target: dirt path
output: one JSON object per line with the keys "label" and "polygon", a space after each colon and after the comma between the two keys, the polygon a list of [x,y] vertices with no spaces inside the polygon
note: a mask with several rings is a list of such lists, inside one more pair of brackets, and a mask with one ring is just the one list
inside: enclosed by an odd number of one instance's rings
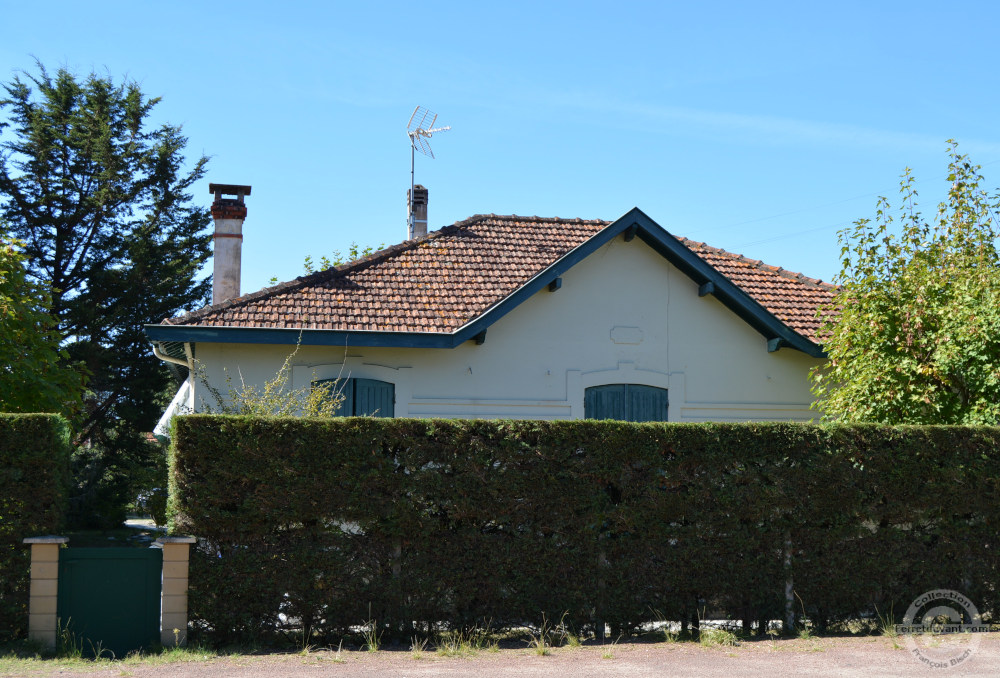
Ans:
{"label": "dirt path", "polygon": [[[324,650],[301,654],[216,657],[205,660],[166,662],[157,658],[133,662],[91,664],[81,663],[29,662],[3,667],[2,676],[133,676],[137,678],[169,676],[192,678],[327,676],[350,678],[381,676],[412,678],[428,676],[500,678],[546,676],[575,677],[718,676],[834,676],[841,677],[938,675],[949,676],[1000,676],[1000,633],[983,634],[971,657],[953,667],[937,670],[927,667],[902,642],[880,637],[830,638],[745,642],[736,647],[704,647],[694,643],[620,644],[610,647],[593,646],[555,648],[550,656],[539,656],[526,649],[478,652],[474,657],[441,657],[428,650],[418,660],[407,650],[385,650],[374,653],[354,651],[333,652]],[[926,656],[942,649],[922,649]]]}

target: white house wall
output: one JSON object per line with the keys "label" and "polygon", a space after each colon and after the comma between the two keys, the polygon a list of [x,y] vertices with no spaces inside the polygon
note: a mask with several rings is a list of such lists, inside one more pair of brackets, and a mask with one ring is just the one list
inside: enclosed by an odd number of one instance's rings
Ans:
{"label": "white house wall", "polygon": [[[489,327],[484,345],[469,341],[454,349],[301,347],[293,360],[293,386],[306,386],[311,380],[351,376],[395,383],[395,415],[416,417],[582,419],[586,387],[615,383],[637,383],[669,389],[669,419],[675,421],[812,420],[807,373],[819,361],[791,348],[768,354],[765,339],[712,296],[698,297],[696,284],[637,238],[629,243],[618,237],[564,274],[561,290],[539,292]],[[201,343],[194,352],[215,385],[224,383],[223,365],[233,381],[262,384],[273,376],[295,347]],[[205,388],[197,384],[195,398],[200,410]]]}

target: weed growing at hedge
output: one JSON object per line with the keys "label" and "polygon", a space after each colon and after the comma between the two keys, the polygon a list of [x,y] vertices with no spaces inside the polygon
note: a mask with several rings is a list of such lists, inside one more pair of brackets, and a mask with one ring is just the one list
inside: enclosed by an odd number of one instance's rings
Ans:
{"label": "weed growing at hedge", "polygon": [[422,659],[428,643],[428,639],[419,639],[416,637],[412,637],[410,649],[412,658],[418,660]]}
{"label": "weed growing at hedge", "polygon": [[491,636],[488,626],[484,629],[476,627],[468,631],[454,630],[443,632],[439,635],[435,648],[437,655],[445,657],[463,657],[474,656],[478,651],[487,650],[493,652],[499,651],[499,642]]}
{"label": "weed growing at hedge", "polygon": [[891,606],[889,612],[884,614],[879,611],[876,605],[877,628],[880,635],[891,638],[896,638],[898,634],[895,623],[895,618]]}
{"label": "weed growing at hedge", "polygon": [[381,639],[383,634],[379,629],[377,621],[373,619],[369,619],[366,623],[362,631],[362,636],[364,640],[364,646],[367,652],[377,652],[381,646]]}
{"label": "weed growing at hedge", "polygon": [[551,654],[551,648],[556,645],[560,644],[567,638],[568,634],[565,623],[566,613],[564,613],[558,625],[553,626],[544,613],[542,615],[542,623],[538,628],[537,633],[533,633],[529,628],[528,632],[529,636],[528,646],[536,655],[545,656]]}
{"label": "weed growing at hedge", "polygon": [[446,632],[439,635],[435,646],[435,650],[438,655],[444,657],[470,656],[474,652],[472,648],[459,632]]}
{"label": "weed growing at hedge", "polygon": [[709,627],[700,629],[699,638],[699,643],[706,647],[734,647],[740,644],[738,637],[732,632],[721,628]]}

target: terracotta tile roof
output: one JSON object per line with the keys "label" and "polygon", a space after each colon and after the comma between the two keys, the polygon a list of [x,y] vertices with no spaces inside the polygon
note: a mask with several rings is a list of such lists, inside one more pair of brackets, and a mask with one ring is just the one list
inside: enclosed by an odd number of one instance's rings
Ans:
{"label": "terracotta tile roof", "polygon": [[818,332],[823,320],[817,316],[817,310],[832,300],[836,286],[809,277],[736,254],[684,238],[678,238],[682,243],[721,273],[790,328],[817,344],[821,343]]}
{"label": "terracotta tile roof", "polygon": [[[358,260],[177,317],[162,322],[173,325],[451,333],[477,318],[567,253],[587,241],[610,224],[606,221],[512,216],[478,215],[415,240],[408,241]],[[831,298],[831,285],[682,238],[681,242],[739,286],[791,328],[813,341],[819,323],[814,316],[817,306]]]}
{"label": "terracotta tile roof", "polygon": [[609,222],[479,215],[356,261],[307,276],[164,322],[172,324],[195,324],[201,326],[249,326],[253,327],[424,332],[451,332],[470,322],[527,282],[532,277],[607,226]]}

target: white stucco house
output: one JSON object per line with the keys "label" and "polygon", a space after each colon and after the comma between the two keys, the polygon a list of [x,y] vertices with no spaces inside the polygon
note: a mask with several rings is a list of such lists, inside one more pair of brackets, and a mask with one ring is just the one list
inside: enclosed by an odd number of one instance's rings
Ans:
{"label": "white stucco house", "polygon": [[833,285],[671,235],[636,207],[614,221],[482,215],[416,237],[362,259],[239,297],[239,248],[247,187],[213,185],[216,223],[216,304],[144,328],[158,356],[179,366],[186,379],[172,407],[199,411],[207,399],[191,373],[196,358],[213,384],[222,384],[225,370],[259,385],[272,378],[299,342],[293,370],[293,387],[336,377],[346,378],[344,414],[408,417],[577,419],[586,417],[678,421],[806,421],[815,418],[807,374],[823,358],[817,309],[832,299]]}

